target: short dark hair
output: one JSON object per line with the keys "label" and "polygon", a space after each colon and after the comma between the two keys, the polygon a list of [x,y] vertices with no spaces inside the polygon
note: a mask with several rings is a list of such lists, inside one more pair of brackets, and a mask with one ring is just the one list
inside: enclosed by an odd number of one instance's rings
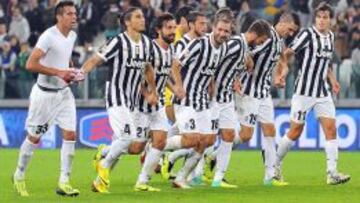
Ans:
{"label": "short dark hair", "polygon": [[330,15],[330,18],[333,18],[334,14],[334,11],[330,4],[329,4],[325,2],[321,2],[321,4],[320,2],[316,8],[315,7],[314,15],[316,18],[317,13],[321,11],[329,11]]}
{"label": "short dark hair", "polygon": [[215,14],[214,23],[215,26],[219,21],[222,21],[230,23],[234,23],[234,15],[230,8],[226,7],[222,7],[224,8],[220,8]]}
{"label": "short dark hair", "polygon": [[71,7],[75,7],[75,6],[74,2],[69,0],[64,0],[66,1],[60,1],[55,7],[55,16],[63,14],[64,10],[64,7],[71,6]]}
{"label": "short dark hair", "polygon": [[175,19],[173,15],[169,13],[166,13],[168,12],[162,14],[158,17],[157,18],[155,23],[155,27],[156,29],[160,29],[164,26],[165,22],[170,21]]}
{"label": "short dark hair", "polygon": [[176,13],[175,16],[177,25],[178,24],[179,24],[181,20],[182,16],[183,18],[187,18],[187,16],[188,16],[190,12],[194,10],[192,7],[188,6],[184,6],[180,8],[179,8]]}
{"label": "short dark hair", "polygon": [[191,11],[187,17],[186,16],[188,23],[194,23],[197,19],[199,17],[206,17],[205,14],[202,13],[198,11]]}
{"label": "short dark hair", "polygon": [[301,27],[301,24],[300,19],[297,13],[289,11],[282,11],[274,17],[273,25],[275,25],[282,21],[291,22],[295,22],[293,23],[299,27]]}
{"label": "short dark hair", "polygon": [[138,7],[129,7],[129,9],[125,11],[121,17],[121,22],[125,28],[126,26],[125,21],[129,21],[131,19],[132,15],[133,12],[137,10],[142,10]]}
{"label": "short dark hair", "polygon": [[252,32],[256,33],[258,37],[263,36],[265,36],[270,37],[270,35],[271,37],[270,26],[268,22],[264,20],[256,20],[256,21],[252,23],[247,32]]}

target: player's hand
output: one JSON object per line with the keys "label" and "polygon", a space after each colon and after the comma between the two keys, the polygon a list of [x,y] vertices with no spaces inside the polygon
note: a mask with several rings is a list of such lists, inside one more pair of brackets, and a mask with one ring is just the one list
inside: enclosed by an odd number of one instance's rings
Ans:
{"label": "player's hand", "polygon": [[233,83],[233,90],[240,95],[242,94],[241,92],[242,86],[241,88],[241,84],[239,80],[235,79]]}
{"label": "player's hand", "polygon": [[246,58],[245,65],[245,69],[249,72],[253,72],[254,68],[254,62],[252,58],[253,57],[247,56]]}
{"label": "player's hand", "polygon": [[76,68],[70,68],[75,70],[74,71],[76,72],[76,74],[72,81],[77,82],[83,81],[85,78],[85,72],[81,69]]}
{"label": "player's hand", "polygon": [[146,98],[147,102],[151,105],[156,105],[158,102],[159,98],[156,92],[154,91],[152,92],[151,92],[147,94],[146,93]]}
{"label": "player's hand", "polygon": [[174,93],[177,98],[182,99],[186,96],[186,92],[182,86],[180,85],[175,85],[173,89]]}
{"label": "player's hand", "polygon": [[69,68],[67,69],[62,69],[58,70],[57,76],[64,80],[66,83],[70,83],[74,78],[76,75],[76,71],[73,69]]}
{"label": "player's hand", "polygon": [[274,86],[277,88],[284,88],[286,84],[286,81],[284,76],[275,76],[274,79]]}
{"label": "player's hand", "polygon": [[339,83],[340,82],[334,81],[331,83],[333,93],[336,95],[338,95],[341,89],[341,87]]}

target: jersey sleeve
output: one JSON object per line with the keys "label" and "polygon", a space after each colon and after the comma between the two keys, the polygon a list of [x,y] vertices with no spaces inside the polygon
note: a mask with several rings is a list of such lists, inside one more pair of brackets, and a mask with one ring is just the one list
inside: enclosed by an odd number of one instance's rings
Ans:
{"label": "jersey sleeve", "polygon": [[184,49],[185,47],[184,43],[180,41],[178,41],[175,45],[175,56],[179,56]]}
{"label": "jersey sleeve", "polygon": [[250,50],[250,54],[254,55],[260,53],[264,51],[271,45],[271,41],[272,41],[270,37],[269,39],[268,39],[263,43],[259,45],[254,47],[254,48]]}
{"label": "jersey sleeve", "polygon": [[41,50],[45,53],[50,49],[51,41],[51,39],[48,33],[49,32],[44,32],[39,38],[35,46],[37,48]]}
{"label": "jersey sleeve", "polygon": [[101,47],[100,48],[97,53],[105,62],[109,60],[115,56],[118,52],[118,43],[120,43],[120,38],[118,37],[114,37],[113,39],[109,40],[106,44]]}
{"label": "jersey sleeve", "polygon": [[200,51],[202,46],[202,42],[200,40],[196,39],[192,41],[191,41],[180,54],[180,55],[177,56],[177,58],[182,66],[183,66],[189,61],[195,57]]}
{"label": "jersey sleeve", "polygon": [[289,47],[291,49],[295,52],[297,52],[307,46],[310,40],[310,35],[308,30],[306,29],[302,31],[301,31],[290,44]]}

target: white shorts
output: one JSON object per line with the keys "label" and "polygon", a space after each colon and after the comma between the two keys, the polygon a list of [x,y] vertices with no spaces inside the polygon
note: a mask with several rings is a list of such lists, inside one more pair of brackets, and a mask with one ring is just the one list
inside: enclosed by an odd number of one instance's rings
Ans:
{"label": "white shorts", "polygon": [[69,131],[76,131],[76,109],[75,100],[70,88],[66,88],[55,92],[44,91],[39,88],[36,83],[32,88],[30,95],[30,102],[28,115],[26,121],[26,128],[27,132],[33,136],[39,137],[45,133],[53,124],[57,124],[61,129]]}
{"label": "white shorts", "polygon": [[137,138],[141,141],[147,141],[148,137],[148,132],[154,130],[163,131],[167,132],[168,130],[168,120],[166,114],[165,107],[163,107],[158,110],[158,111],[150,113],[145,113],[138,111],[136,111],[135,119],[136,133]]}
{"label": "white shorts", "polygon": [[211,111],[210,109],[206,109],[201,111],[197,111],[192,107],[189,106],[175,105],[175,115],[177,120],[176,122],[179,129],[180,134],[194,133],[207,134],[213,134],[213,132],[211,128],[212,127],[211,116]]}
{"label": "white shorts", "polygon": [[291,120],[297,123],[301,124],[305,122],[307,113],[309,113],[313,108],[314,110],[317,118],[321,117],[334,118],[335,120],[335,106],[333,100],[331,96],[319,98],[303,96],[301,95],[293,95],[291,103],[291,112],[290,116]]}
{"label": "white shorts", "polygon": [[238,113],[240,124],[246,126],[250,127],[254,127],[255,126],[257,121],[261,122],[262,123],[274,123],[274,107],[273,102],[271,97],[269,97],[261,99],[256,98],[246,95],[242,95],[244,96],[237,97],[237,101],[238,107],[237,111]]}
{"label": "white shorts", "polygon": [[211,104],[210,108],[212,113],[212,121],[211,119],[213,133],[217,133],[219,129],[235,129],[237,124],[237,120],[235,110],[235,106],[233,101],[231,102],[225,103],[221,103],[214,101]]}
{"label": "white shorts", "polygon": [[132,111],[128,108],[123,106],[113,106],[115,107],[110,107],[107,109],[108,113],[109,121],[111,127],[114,133],[115,138],[123,139],[128,140],[126,139],[130,139],[132,140],[136,138],[136,126],[135,128],[136,112]]}

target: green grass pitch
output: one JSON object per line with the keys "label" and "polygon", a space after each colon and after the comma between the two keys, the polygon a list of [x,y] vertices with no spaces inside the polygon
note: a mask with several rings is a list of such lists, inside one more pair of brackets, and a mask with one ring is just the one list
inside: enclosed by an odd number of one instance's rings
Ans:
{"label": "green grass pitch", "polygon": [[284,188],[267,187],[262,185],[263,169],[260,151],[237,151],[233,153],[231,163],[226,178],[232,183],[239,185],[239,189],[216,189],[204,186],[185,191],[171,188],[171,184],[161,179],[160,175],[155,175],[151,182],[153,186],[159,187],[163,190],[158,193],[134,192],[133,187],[140,169],[139,156],[126,156],[122,158],[117,167],[111,174],[111,194],[103,195],[91,192],[90,185],[95,175],[91,162],[95,150],[77,150],[74,162],[72,178],[72,184],[81,191],[80,196],[72,198],[68,197],[60,197],[54,194],[59,172],[59,150],[37,150],[30,164],[27,175],[27,187],[31,196],[27,198],[18,197],[13,190],[10,178],[16,165],[18,150],[0,149],[0,203],[19,202],[84,202],[88,203],[95,202],[139,202],[143,203],[148,202],[158,203],[163,202],[171,203],[180,202],[194,202],[198,203],[205,202],[209,203],[256,202],[302,202],[342,202],[353,203],[360,202],[360,153],[340,152],[339,160],[339,169],[352,175],[352,179],[347,185],[329,186],[325,184],[325,152],[290,152],[286,158],[283,168],[285,178],[291,185]]}

